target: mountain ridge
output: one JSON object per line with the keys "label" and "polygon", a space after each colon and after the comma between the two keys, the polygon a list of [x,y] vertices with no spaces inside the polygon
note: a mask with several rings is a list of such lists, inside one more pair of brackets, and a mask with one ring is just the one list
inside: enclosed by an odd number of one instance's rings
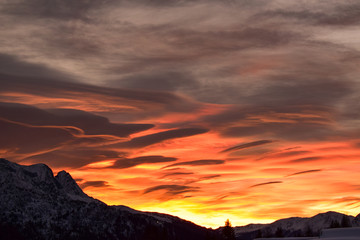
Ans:
{"label": "mountain ridge", "polygon": [[197,225],[185,220],[165,214],[141,212],[124,206],[109,206],[104,203],[85,194],[68,172],[61,171],[55,176],[50,168],[43,164],[37,164],[29,166],[23,166],[0,158],[0,239],[104,239],[126,239],[133,240],[150,239],[168,240],[172,239],[187,240],[207,239],[207,236],[216,235],[215,231]]}
{"label": "mountain ridge", "polygon": [[[222,226],[215,230],[205,228],[175,216],[154,212],[142,212],[123,205],[109,206],[101,201],[93,198],[84,193],[69,173],[65,171],[59,171],[55,177],[52,170],[46,164],[37,164],[26,166],[11,162],[0,157],[0,240],[5,239],[107,239],[151,240],[162,240],[222,240]],[[234,228],[236,239],[249,240],[259,237],[270,237],[280,235],[287,237],[292,237],[308,235],[318,236],[321,230],[330,227],[335,223],[339,225],[346,224],[350,227],[360,227],[360,214],[355,217],[331,211],[326,213],[321,213],[309,218],[294,217],[283,219],[267,224],[251,224]]]}
{"label": "mountain ridge", "polygon": [[[288,218],[280,219],[268,224],[250,224],[243,226],[238,227],[234,227],[235,235],[237,239],[252,239],[258,237],[315,237],[320,235],[323,229],[345,227],[360,227],[360,214],[355,217],[353,216],[340,213],[332,211],[317,214],[311,217],[292,217]],[[220,231],[223,228],[219,228]]]}

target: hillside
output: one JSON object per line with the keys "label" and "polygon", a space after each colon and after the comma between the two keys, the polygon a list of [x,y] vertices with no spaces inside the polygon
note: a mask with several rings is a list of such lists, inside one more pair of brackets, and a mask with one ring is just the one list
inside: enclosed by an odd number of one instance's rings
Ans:
{"label": "hillside", "polygon": [[172,239],[183,240],[209,239],[215,232],[179,218],[164,214],[142,212],[123,206],[109,206],[102,202],[86,195],[67,172],[61,171],[55,176],[50,168],[43,164],[38,164],[30,166],[23,166],[8,161],[0,158],[0,239],[104,239],[125,239],[138,240],[147,239],[168,240]]}

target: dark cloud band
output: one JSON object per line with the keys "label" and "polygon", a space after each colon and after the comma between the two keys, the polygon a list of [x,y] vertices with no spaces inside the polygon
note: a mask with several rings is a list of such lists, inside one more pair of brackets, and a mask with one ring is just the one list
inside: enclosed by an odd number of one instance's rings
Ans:
{"label": "dark cloud band", "polygon": [[165,168],[167,168],[177,166],[198,166],[213,165],[224,164],[225,162],[225,160],[195,160],[193,161],[189,161],[181,162],[169,165],[164,167]]}

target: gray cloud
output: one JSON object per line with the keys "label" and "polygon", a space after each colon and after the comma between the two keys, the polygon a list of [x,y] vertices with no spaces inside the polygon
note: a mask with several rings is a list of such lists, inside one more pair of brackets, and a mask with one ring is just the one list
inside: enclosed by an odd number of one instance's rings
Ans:
{"label": "gray cloud", "polygon": [[[22,0],[0,1],[1,30],[0,63],[0,100],[27,103],[28,99],[45,98],[36,105],[42,108],[73,108],[84,109],[82,104],[86,103],[89,113],[74,110],[49,109],[45,112],[34,109],[23,109],[17,113],[0,111],[8,119],[33,125],[70,125],[83,129],[86,134],[109,134],[121,137],[150,128],[151,124],[116,124],[91,113],[96,113],[123,122],[140,121],[170,113],[194,113],[204,105],[194,100],[226,105],[227,111],[180,124],[183,129],[172,130],[141,137],[113,146],[124,148],[141,148],[170,139],[204,133],[206,129],[190,130],[189,126],[203,126],[225,137],[246,137],[294,141],[358,138],[359,83],[357,79],[359,59],[358,44],[351,44],[358,34],[352,28],[359,23],[359,4],[355,1],[334,1],[328,2],[308,1],[302,4],[286,1],[208,1],[176,0],[172,1],[152,0],[126,1],[101,0],[94,2],[84,1],[56,0],[50,4],[45,0],[26,1]],[[56,143],[62,146],[63,142],[68,139],[77,144],[85,143],[98,144],[106,140],[101,137],[79,138],[72,136],[77,130],[72,129],[68,138],[62,129]],[[81,158],[79,166],[95,161]],[[63,161],[59,152],[55,152],[56,159]],[[58,101],[61,106],[52,105],[51,101]],[[73,152],[69,148],[66,156]],[[45,145],[38,149],[44,150]],[[179,127],[176,122],[173,127]]]}
{"label": "gray cloud", "polygon": [[[83,23],[73,22],[57,24],[56,27],[45,27],[49,31],[62,31],[62,38],[53,38],[51,33],[42,38],[45,48],[61,54],[68,53],[63,59],[71,60],[83,57],[80,68],[87,69],[92,68],[108,86],[121,86],[137,89],[179,91],[202,101],[218,103],[257,103],[254,107],[264,104],[325,104],[330,105],[342,97],[349,95],[344,76],[350,65],[340,60],[354,51],[344,51],[342,46],[335,46],[330,42],[320,44],[310,38],[315,32],[288,21],[275,24],[269,24],[274,16],[271,12],[289,11],[289,15],[296,15],[297,4],[286,4],[284,9],[273,1],[222,1],[221,6],[230,7],[244,13],[234,18],[234,22],[227,22],[227,12],[218,11],[215,16],[199,16],[191,12],[187,22],[181,16],[189,16],[176,6],[190,3],[194,8],[202,6],[205,10],[219,5],[218,1],[138,1],[131,3],[125,1],[102,1],[98,3],[58,1],[52,6],[47,6],[43,0],[37,0],[20,8],[36,6],[39,10],[46,6],[55,10],[45,10],[51,15],[67,18],[67,14],[55,13],[73,9],[74,13],[68,14],[82,16],[84,11],[97,21]],[[141,9],[141,6],[173,6],[167,9],[175,14],[178,18],[162,17],[157,21],[148,19],[145,25],[144,20],[154,8]],[[267,74],[258,76],[246,75],[247,69],[262,65],[266,56],[281,63],[279,67],[275,66]],[[334,2],[331,9],[339,14],[351,12],[352,4],[348,3],[342,4]],[[316,14],[331,14],[326,12],[327,8],[320,4],[308,2],[304,11],[309,13],[308,9],[317,9]],[[137,18],[126,15],[122,18],[121,13],[134,9],[140,12]],[[262,14],[263,18],[261,22],[252,20]],[[218,23],[210,27],[204,24],[208,21]],[[266,5],[270,5],[271,11],[263,11]],[[106,16],[113,11],[120,11],[120,14],[109,14],[111,18]],[[107,9],[107,14],[101,11],[102,7]],[[301,94],[306,94],[307,98],[301,98]],[[199,21],[200,26],[192,23]],[[248,77],[256,81],[247,81]],[[336,85],[335,81],[345,85]],[[98,11],[87,11],[94,8]],[[259,47],[265,51],[259,52]],[[221,76],[215,73],[223,72]],[[335,61],[328,61],[329,57]],[[331,79],[333,75],[338,79]],[[283,19],[287,16],[279,16]],[[45,50],[39,49],[39,53]],[[285,72],[284,76],[278,76]],[[257,83],[261,80],[262,84]]]}
{"label": "gray cloud", "polygon": [[316,25],[342,26],[347,26],[358,25],[360,22],[360,5],[357,3],[349,1],[342,2],[332,3],[333,7],[327,10],[323,10],[320,8],[313,9],[295,10],[286,10],[286,9],[261,12],[255,15],[252,19],[259,21],[271,18],[277,18],[286,20],[291,19],[295,19],[301,22],[304,22]]}
{"label": "gray cloud", "polygon": [[172,71],[165,72],[159,73],[157,70],[155,73],[149,72],[142,74],[137,75],[135,74],[129,76],[112,82],[108,85],[114,86],[118,86],[126,88],[143,89],[162,91],[175,91],[185,89],[192,89],[200,87],[200,84],[192,77],[188,74]]}
{"label": "gray cloud", "polygon": [[86,134],[104,134],[113,135],[121,137],[124,137],[134,133],[144,131],[155,126],[152,124],[127,124],[111,123],[107,118],[97,115],[89,113],[84,111],[71,109],[48,109],[47,111],[56,115],[61,120],[62,124],[68,124],[76,126],[84,130]]}
{"label": "gray cloud", "polygon": [[177,160],[177,158],[160,156],[154,155],[156,156],[144,156],[133,158],[123,158],[116,161],[110,168],[117,168],[119,169],[128,168],[143,164],[155,163],[172,162]]}
{"label": "gray cloud", "polygon": [[253,126],[243,127],[231,127],[224,130],[223,133],[224,136],[231,136],[235,137],[248,136],[266,135],[273,138],[280,138],[288,140],[309,140],[313,139],[315,140],[324,139],[331,136],[332,137],[337,135],[339,139],[342,136],[332,126],[323,124],[315,123],[303,123],[266,123],[254,124]]}
{"label": "gray cloud", "polygon": [[[116,135],[121,136],[147,129],[148,125],[126,124],[112,124],[105,118],[81,111],[69,110],[58,110],[63,113],[57,115],[52,112],[33,107],[28,105],[9,103],[0,103],[0,129],[4,135],[0,140],[1,150],[10,157],[25,159],[32,162],[43,162],[53,167],[70,167],[74,168],[81,167],[94,162],[124,157],[125,153],[120,151],[108,150],[105,146],[121,141]],[[89,134],[97,134],[95,135],[84,135],[84,131]]]}
{"label": "gray cloud", "polygon": [[[0,94],[9,92],[23,94],[31,94],[36,96],[47,97],[55,100],[61,98],[68,98],[74,100],[84,101],[84,104],[89,101],[89,97],[93,101],[103,106],[102,110],[96,110],[106,112],[111,111],[125,114],[142,115],[160,115],[166,112],[185,112],[192,111],[198,108],[200,105],[189,100],[174,94],[166,92],[154,92],[135,90],[111,88],[97,86],[79,83],[50,80],[43,78],[34,78],[0,74],[0,80],[2,87],[0,90]],[[149,109],[155,110],[150,113]],[[123,105],[118,105],[120,101]],[[2,99],[8,99],[3,96]],[[126,108],[121,106],[127,106]],[[129,108],[129,106],[134,108]]]}
{"label": "gray cloud", "polygon": [[52,18],[58,20],[71,20],[78,19],[90,21],[89,16],[91,12],[97,9],[112,7],[121,7],[121,5],[127,5],[131,4],[136,6],[137,5],[160,7],[169,6],[175,6],[193,2],[193,0],[189,0],[185,1],[181,0],[138,0],[134,1],[126,0],[102,0],[94,1],[80,0],[76,1],[66,0],[57,0],[50,3],[45,0],[35,0],[29,1],[19,0],[15,0],[10,3],[4,2],[0,4],[4,13],[16,15],[23,17],[33,18],[37,17],[44,18]]}
{"label": "gray cloud", "polygon": [[68,127],[39,127],[15,122],[0,118],[0,126],[1,132],[0,143],[0,147],[5,153],[9,153],[13,152],[15,153],[26,154],[52,150],[60,147],[68,142],[72,141],[76,138],[73,133],[80,133],[77,129]]}
{"label": "gray cloud", "polygon": [[112,135],[121,137],[125,137],[133,133],[144,131],[154,126],[151,124],[117,124],[109,122],[107,118],[80,110],[70,109],[49,109],[43,110],[29,105],[13,103],[4,103],[0,102],[0,116],[9,120],[40,126],[73,126],[84,130],[85,134],[95,135],[99,134],[106,135]]}
{"label": "gray cloud", "polygon": [[79,146],[75,144],[70,144],[65,146],[61,149],[39,154],[26,158],[26,160],[33,162],[41,162],[47,164],[52,167],[61,167],[80,168],[92,163],[99,162],[107,160],[111,160],[118,159],[127,155],[125,154],[127,153],[118,151],[108,150],[106,148],[100,147],[95,148],[91,147],[87,147]]}
{"label": "gray cloud", "polygon": [[[233,54],[252,49],[265,48],[286,45],[292,41],[297,41],[302,38],[301,34],[289,31],[285,31],[263,27],[235,27],[224,30],[220,29],[214,30],[189,29],[176,25],[167,24],[156,26],[141,26],[137,27],[138,33],[131,33],[130,38],[140,37],[138,35],[148,36],[148,45],[153,45],[152,41],[156,42],[160,42],[162,47],[158,50],[150,49],[145,45],[138,46],[143,48],[144,54],[136,56],[129,56],[128,60],[125,64],[112,66],[107,70],[116,73],[129,73],[133,74],[125,78],[125,81],[133,80],[138,81],[142,80],[138,73],[139,69],[145,72],[149,79],[158,72],[162,72],[165,70],[181,67],[183,72],[193,71],[194,64],[200,67],[204,67],[204,63],[222,60],[224,54]],[[197,83],[191,82],[194,84],[198,84],[203,87],[215,87],[211,84],[218,86],[219,82],[212,83],[203,78],[203,81]],[[194,90],[192,96],[197,97],[200,91]],[[190,89],[184,89],[186,93],[191,93]],[[245,59],[239,59],[240,65]],[[219,66],[215,66],[215,70],[218,70]],[[235,71],[232,75],[238,75]],[[184,81],[190,81],[186,77]],[[216,92],[216,88],[211,90]],[[239,64],[235,67],[239,68]],[[212,74],[213,70],[209,70]]]}
{"label": "gray cloud", "polygon": [[225,162],[225,160],[209,160],[205,159],[207,160],[199,160],[189,161],[181,162],[169,165],[164,167],[165,168],[167,168],[177,166],[198,166],[211,165],[224,164]]}
{"label": "gray cloud", "polygon": [[268,105],[278,105],[287,102],[287,104],[296,105],[311,105],[309,104],[330,106],[335,103],[353,93],[353,89],[354,83],[343,79],[314,79],[318,76],[313,76],[306,80],[306,74],[299,76],[291,75],[273,76],[273,80],[267,86],[256,93],[251,97],[256,101],[263,104],[263,103],[267,102]]}
{"label": "gray cloud", "polygon": [[285,104],[279,103],[271,105],[257,104],[245,106],[234,106],[225,111],[215,115],[204,117],[203,121],[207,122],[214,129],[218,129],[224,137],[243,137],[248,136],[255,137],[268,138],[280,140],[280,139],[293,141],[300,140],[320,140],[332,138],[333,139],[344,139],[355,138],[355,132],[358,132],[355,126],[341,127],[345,120],[345,116],[342,112],[324,104],[312,104],[298,105]]}
{"label": "gray cloud", "polygon": [[[226,127],[233,124],[245,122],[246,123],[250,123],[254,122],[261,125],[263,123],[258,121],[261,117],[272,116],[274,115],[281,120],[286,123],[290,120],[295,120],[298,122],[325,122],[329,121],[328,115],[331,115],[332,108],[327,106],[309,105],[284,105],[248,104],[242,106],[234,105],[220,113],[215,115],[205,116],[202,120],[209,123],[214,127],[220,126],[222,127]],[[310,117],[305,115],[309,112],[316,113]]]}
{"label": "gray cloud", "polygon": [[[37,64],[24,61],[21,60],[17,57],[7,54],[0,53],[0,73],[7,75],[23,76],[32,77],[41,77],[49,79],[47,80],[58,79],[76,81],[71,75],[64,72],[58,70],[52,69],[44,65]],[[0,80],[0,81],[4,81],[4,75]]]}
{"label": "gray cloud", "polygon": [[51,18],[67,20],[78,19],[87,19],[88,11],[105,6],[115,1],[111,0],[88,1],[84,0],[73,1],[69,0],[58,0],[51,2],[51,3],[45,0],[37,0],[27,1],[19,0],[15,0],[10,3],[6,1],[1,3],[2,10],[4,13],[17,15],[21,17],[34,17]]}

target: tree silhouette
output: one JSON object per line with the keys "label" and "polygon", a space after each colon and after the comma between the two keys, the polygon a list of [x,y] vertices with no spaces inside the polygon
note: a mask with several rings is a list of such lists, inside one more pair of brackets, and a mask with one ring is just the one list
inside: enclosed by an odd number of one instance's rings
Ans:
{"label": "tree silhouette", "polygon": [[275,233],[275,237],[284,237],[283,229],[280,227],[278,227]]}
{"label": "tree silhouette", "polygon": [[294,237],[304,237],[304,234],[302,230],[300,229],[296,231],[294,235]]}
{"label": "tree silhouette", "polygon": [[260,228],[259,230],[257,230],[255,238],[262,238],[263,236],[262,237],[262,232]]}
{"label": "tree silhouette", "polygon": [[263,236],[261,237],[265,238],[269,238],[273,237],[273,235],[270,227],[266,227],[262,229],[262,234]]}
{"label": "tree silhouette", "polygon": [[340,226],[344,228],[352,227],[351,226],[351,225],[349,217],[345,215],[343,215]]}
{"label": "tree silhouette", "polygon": [[305,230],[305,236],[307,237],[311,237],[315,235],[314,232],[308,224]]}
{"label": "tree silhouette", "polygon": [[341,227],[338,221],[337,220],[333,220],[331,223],[329,228],[340,228]]}
{"label": "tree silhouette", "polygon": [[232,227],[230,222],[228,218],[225,222],[225,226],[222,231],[224,238],[224,240],[233,240],[237,239],[235,237],[235,233],[233,227]]}

